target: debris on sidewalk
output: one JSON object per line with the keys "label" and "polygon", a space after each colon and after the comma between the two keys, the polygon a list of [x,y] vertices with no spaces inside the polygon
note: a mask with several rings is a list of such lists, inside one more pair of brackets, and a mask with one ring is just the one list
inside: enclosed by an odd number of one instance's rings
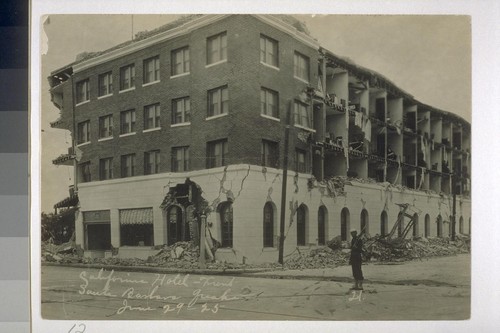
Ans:
{"label": "debris on sidewalk", "polygon": [[[103,258],[84,258],[78,252],[73,239],[66,243],[58,245],[47,243],[42,243],[42,262],[76,263],[131,266],[140,266],[161,267],[183,269],[199,269],[199,247],[193,242],[178,242],[172,245],[157,246],[158,253],[145,259],[129,258],[121,258],[114,256]],[[454,242],[447,238],[428,238],[383,240],[376,237],[366,239],[364,257],[367,262],[402,262],[430,257],[447,256],[470,252],[470,237],[465,235],[457,235]],[[277,263],[255,264],[233,263],[215,260],[207,260],[207,269],[220,270],[259,268],[309,269],[326,268],[348,265],[350,253],[348,241],[342,241],[339,235],[327,242],[326,246],[312,246],[308,249],[297,248],[290,254],[285,257],[283,267]]]}
{"label": "debris on sidewalk", "polygon": [[41,258],[42,262],[79,262],[74,236],[74,234],[68,242],[57,245],[51,242],[42,242],[41,247]]}

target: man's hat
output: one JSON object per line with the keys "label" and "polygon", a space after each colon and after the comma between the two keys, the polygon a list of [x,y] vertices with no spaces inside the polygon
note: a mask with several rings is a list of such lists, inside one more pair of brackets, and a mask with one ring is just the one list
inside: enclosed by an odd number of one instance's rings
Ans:
{"label": "man's hat", "polygon": [[351,228],[350,233],[354,232],[358,232],[357,231],[356,229],[352,229]]}

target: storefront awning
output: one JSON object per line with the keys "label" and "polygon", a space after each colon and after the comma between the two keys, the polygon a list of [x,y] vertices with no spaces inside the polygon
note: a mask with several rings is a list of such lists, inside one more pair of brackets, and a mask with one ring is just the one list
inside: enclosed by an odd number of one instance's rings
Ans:
{"label": "storefront awning", "polygon": [[61,201],[55,204],[54,207],[55,208],[73,207],[78,205],[79,201],[77,194],[72,196],[68,197]]}
{"label": "storefront awning", "polygon": [[140,209],[130,209],[120,210],[120,214],[119,218],[120,220],[120,224],[124,225],[131,224],[153,224],[153,212],[152,208],[144,208]]}

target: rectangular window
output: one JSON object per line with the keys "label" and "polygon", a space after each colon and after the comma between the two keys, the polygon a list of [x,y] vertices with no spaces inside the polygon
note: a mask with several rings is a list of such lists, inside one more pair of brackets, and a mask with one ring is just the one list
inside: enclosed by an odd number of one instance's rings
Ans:
{"label": "rectangular window", "polygon": [[99,174],[100,180],[104,180],[113,179],[113,158],[103,158],[105,159],[100,159],[99,164]]}
{"label": "rectangular window", "polygon": [[144,129],[146,130],[156,128],[160,128],[160,105],[158,104],[154,104],[152,105],[146,106],[144,109]]}
{"label": "rectangular window", "polygon": [[106,115],[108,116],[100,117],[99,120],[99,139],[112,137],[113,135],[113,116],[111,115]]}
{"label": "rectangular window", "polygon": [[85,79],[87,80],[80,81],[76,83],[76,104],[79,104],[89,100],[90,99],[89,92],[89,79]]}
{"label": "rectangular window", "polygon": [[98,80],[98,95],[99,97],[109,95],[113,93],[112,78],[112,72],[110,72],[103,74],[99,75]]}
{"label": "rectangular window", "polygon": [[90,120],[88,120],[77,124],[77,144],[81,144],[83,143],[90,142]]}
{"label": "rectangular window", "polygon": [[227,32],[222,33],[208,38],[207,41],[207,65],[222,61],[227,59]]}
{"label": "rectangular window", "polygon": [[261,102],[261,114],[276,118],[279,118],[279,104],[278,93],[274,91],[265,88],[261,88],[261,92],[260,96]]}
{"label": "rectangular window", "polygon": [[220,140],[207,143],[207,168],[213,168],[223,166],[227,164],[226,156],[228,152],[228,146],[227,141],[225,138],[224,140]]}
{"label": "rectangular window", "polygon": [[171,62],[172,70],[171,68],[172,76],[188,73],[190,72],[190,64],[189,47],[186,47],[172,51]]}
{"label": "rectangular window", "polygon": [[307,128],[311,128],[311,118],[308,105],[297,101],[295,101],[294,104],[294,123],[295,125],[299,125]]}
{"label": "rectangular window", "polygon": [[120,134],[136,133],[135,132],[135,125],[136,119],[135,110],[127,110],[129,111],[124,111],[120,113]]}
{"label": "rectangular window", "polygon": [[135,87],[135,65],[131,64],[120,69],[120,90],[125,90],[130,89]]}
{"label": "rectangular window", "polygon": [[260,61],[267,64],[275,67],[279,67],[278,60],[278,43],[277,41],[263,35],[261,35],[260,40]]}
{"label": "rectangular window", "polygon": [[125,155],[121,156],[121,176],[122,178],[127,177],[131,177],[135,175],[135,154],[128,154],[130,155]]}
{"label": "rectangular window", "polygon": [[85,229],[84,237],[85,249],[90,250],[109,250],[112,248],[111,243],[110,210],[103,210],[101,211],[90,211],[82,212],[84,231]]}
{"label": "rectangular window", "polygon": [[270,141],[266,140],[262,140],[262,166],[277,168],[278,167],[279,155],[279,146],[277,142]]}
{"label": "rectangular window", "polygon": [[176,147],[172,148],[172,171],[175,172],[182,172],[189,171],[189,148],[190,147],[187,146],[183,147]]}
{"label": "rectangular window", "polygon": [[145,152],[144,159],[144,174],[148,175],[151,174],[155,174],[159,173],[160,167],[160,151],[158,150],[152,150],[154,151]]}
{"label": "rectangular window", "polygon": [[90,182],[91,180],[90,161],[89,162],[81,163],[78,166],[78,182],[81,183]]}
{"label": "rectangular window", "polygon": [[190,99],[189,97],[185,97],[183,98],[177,99],[172,101],[172,124],[190,123]]}
{"label": "rectangular window", "polygon": [[157,56],[144,60],[143,83],[145,84],[155,82],[160,80],[160,67],[159,56]]}
{"label": "rectangular window", "polygon": [[121,246],[154,246],[153,208],[141,208],[139,209],[127,209],[119,210],[120,234],[120,242]]}
{"label": "rectangular window", "polygon": [[294,76],[303,80],[307,82],[309,82],[309,58],[297,52],[295,52],[294,57]]}
{"label": "rectangular window", "polygon": [[229,104],[228,89],[226,85],[223,87],[218,88],[208,91],[208,117],[225,114],[228,114]]}
{"label": "rectangular window", "polygon": [[296,171],[299,172],[303,173],[307,172],[306,163],[306,152],[302,150],[298,149],[296,149]]}

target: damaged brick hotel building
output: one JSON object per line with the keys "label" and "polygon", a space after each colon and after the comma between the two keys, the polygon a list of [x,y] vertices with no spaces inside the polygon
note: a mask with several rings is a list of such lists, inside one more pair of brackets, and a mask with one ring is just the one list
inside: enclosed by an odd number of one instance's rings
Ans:
{"label": "damaged brick hotel building", "polygon": [[288,158],[284,239],[284,255],[322,245],[337,235],[348,241],[350,228],[356,228],[370,235],[384,235],[393,230],[405,237],[450,237],[453,232],[453,193],[455,197],[456,233],[470,234],[471,212],[470,188],[471,135],[469,123],[456,115],[422,103],[378,73],[357,65],[321,47],[302,25],[291,17],[276,15],[192,15],[154,30],[136,35],[135,39],[101,52],[84,54],[73,63],[52,72],[49,79],[53,104],[60,109],[60,118],[50,126],[72,132],[73,146],[53,164],[75,166],[75,180],[68,198],[56,204],[55,208],[76,207],[76,243],[91,257],[146,258],[157,253],[160,245],[199,239],[201,214],[206,214],[207,234],[219,244],[214,257],[221,261],[254,263],[278,261],[284,156]]}

